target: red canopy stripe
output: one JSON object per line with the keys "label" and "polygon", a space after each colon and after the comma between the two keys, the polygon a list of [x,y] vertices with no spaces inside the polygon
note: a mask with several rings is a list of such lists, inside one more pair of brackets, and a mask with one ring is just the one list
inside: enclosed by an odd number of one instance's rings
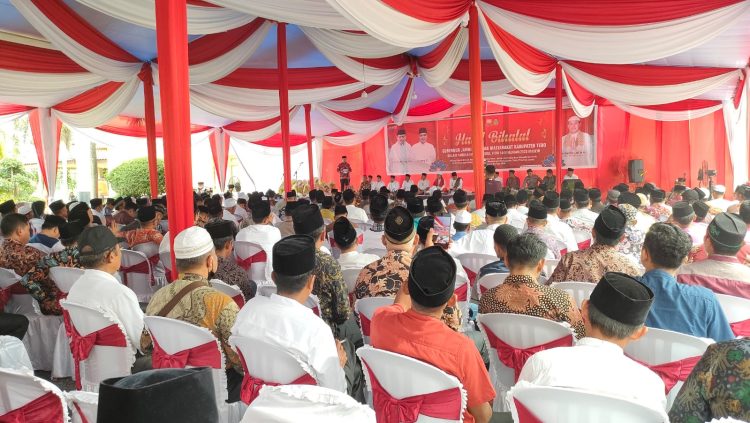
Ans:
{"label": "red canopy stripe", "polygon": [[13,71],[37,73],[86,73],[88,71],[57,50],[49,49],[21,44],[0,40],[0,68],[7,70]]}
{"label": "red canopy stripe", "polygon": [[[289,68],[289,90],[296,90],[322,88],[339,86],[358,82],[336,67],[314,67],[312,68]],[[213,82],[217,84],[239,88],[254,89],[279,90],[278,69],[252,68],[241,68],[234,71],[225,77]]]}
{"label": "red canopy stripe", "polygon": [[[282,148],[282,138],[280,133],[275,135],[262,141],[252,143],[252,144],[267,147]],[[297,146],[306,143],[307,139],[306,135],[302,135],[290,134],[289,138],[290,146],[291,147]]]}
{"label": "red canopy stripe", "polygon": [[356,99],[361,97],[363,91],[369,94],[383,87],[379,85],[370,85],[363,90],[354,92],[347,95],[343,96],[333,99],[333,101],[347,100],[351,100]]}
{"label": "red canopy stripe", "polygon": [[[407,1],[399,0],[380,0],[401,13],[422,21],[436,23],[442,23],[454,20],[459,18],[466,13],[469,7],[474,2],[471,0],[411,0]],[[373,2],[378,0],[369,0]]]}
{"label": "red canopy stripe", "polygon": [[79,44],[85,47],[89,50],[101,56],[114,60],[122,62],[139,62],[141,61],[120,47],[81,17],[61,0],[31,0],[35,7],[40,11],[54,24],[69,37]]}
{"label": "red canopy stripe", "polygon": [[372,108],[365,108],[360,110],[348,111],[342,111],[330,110],[330,111],[343,117],[350,120],[361,121],[371,121],[383,118],[390,115],[391,113],[378,109]]}
{"label": "red canopy stripe", "polygon": [[461,28],[459,27],[454,30],[450,35],[440,42],[440,44],[427,54],[417,57],[417,62],[420,67],[431,69],[437,66],[444,58],[453,44]]}
{"label": "red canopy stripe", "polygon": [[738,3],[743,0],[661,0],[657,2],[650,0],[612,0],[604,2],[585,0],[571,0],[562,2],[558,0],[483,0],[487,3],[505,10],[530,17],[569,24],[596,26],[631,25],[648,24],[684,18],[708,12]]}
{"label": "red canopy stripe", "polygon": [[350,57],[354,60],[365,65],[373,68],[382,69],[397,69],[409,64],[409,61],[407,56],[403,54],[399,54],[397,55],[379,58],[362,58]]}
{"label": "red canopy stripe", "polygon": [[397,104],[393,112],[394,115],[398,115],[402,110],[406,104],[410,94],[410,90],[413,83],[413,78],[408,78],[407,84],[406,84]]}
{"label": "red canopy stripe", "polygon": [[574,61],[565,61],[565,63],[593,76],[614,82],[631,85],[648,86],[657,86],[674,85],[693,82],[726,74],[730,72],[737,72],[734,68],[691,67],[663,66],[608,64],[598,64]]}
{"label": "red canopy stripe", "polygon": [[501,28],[485,16],[491,35],[503,50],[519,65],[531,72],[541,74],[545,74],[551,72],[555,69],[556,59],[553,58],[520,40]]}
{"label": "red canopy stripe", "polygon": [[66,113],[82,113],[100,105],[104,102],[120,88],[125,84],[122,82],[107,82],[97,87],[93,88],[78,95],[62,102],[53,107],[55,110]]}
{"label": "red canopy stripe", "polygon": [[[118,116],[105,124],[96,128],[98,129],[113,134],[132,137],[145,138],[147,134],[146,131],[146,123],[144,118],[139,118],[124,116]],[[210,126],[198,125],[191,125],[190,133],[197,133],[205,131],[212,128]],[[163,137],[162,122],[156,122],[156,137]]]}
{"label": "red canopy stripe", "polygon": [[679,111],[698,110],[713,107],[723,103],[719,100],[691,99],[681,101],[657,105],[637,106],[641,108],[659,111]]}
{"label": "red canopy stripe", "polygon": [[237,121],[230,124],[224,126],[225,131],[226,130],[238,132],[247,132],[260,130],[270,126],[280,121],[280,116],[276,116],[276,117],[269,119],[258,121]]}
{"label": "red canopy stripe", "polygon": [[9,115],[24,112],[33,109],[32,107],[28,106],[19,105],[11,104],[0,104],[0,116]]}
{"label": "red canopy stripe", "polygon": [[[564,73],[565,78],[569,88],[569,93],[577,99],[579,103],[587,106],[591,104],[596,100],[596,96],[578,83],[568,75]],[[563,81],[560,81],[561,86]]]}
{"label": "red canopy stripe", "polygon": [[[486,82],[491,81],[496,81],[504,79],[506,78],[499,67],[498,63],[494,60],[481,60],[481,71],[482,81]],[[451,76],[450,78],[465,81],[469,81],[469,64],[468,60],[461,60],[461,61]]]}
{"label": "red canopy stripe", "polygon": [[442,112],[449,109],[455,105],[444,99],[439,99],[434,101],[410,108],[408,115],[413,117],[426,116]]}
{"label": "red canopy stripe", "polygon": [[206,35],[189,43],[188,47],[189,53],[189,65],[195,65],[209,61],[221,56],[236,48],[256,32],[266,20],[262,18],[257,18],[247,24],[231,30],[221,33]]}

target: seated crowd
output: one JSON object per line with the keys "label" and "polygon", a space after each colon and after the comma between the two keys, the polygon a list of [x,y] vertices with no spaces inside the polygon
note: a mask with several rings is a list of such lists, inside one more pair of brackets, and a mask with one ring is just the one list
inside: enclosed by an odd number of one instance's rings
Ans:
{"label": "seated crowd", "polygon": [[[206,328],[218,339],[226,360],[226,378],[229,403],[247,399],[247,360],[229,343],[232,336],[268,344],[293,356],[319,386],[346,393],[361,403],[366,403],[365,368],[355,352],[365,344],[423,361],[457,378],[466,391],[465,422],[488,422],[497,396],[508,390],[490,378],[488,339],[476,317],[496,313],[526,315],[562,323],[574,337],[573,346],[552,348],[532,354],[516,375],[519,384],[576,388],[632,400],[657,411],[674,422],[702,422],[721,417],[750,420],[750,339],[736,337],[716,294],[750,298],[750,185],[740,185],[734,193],[735,202],[725,198],[724,186],[691,189],[677,185],[668,193],[649,183],[637,188],[622,183],[608,190],[586,189],[569,168],[562,193],[545,184],[555,177],[518,179],[513,172],[501,191],[483,196],[481,209],[453,176],[449,185],[433,190],[423,174],[417,185],[364,177],[360,190],[314,190],[304,197],[293,190],[282,197],[273,192],[245,194],[233,186],[227,193],[211,195],[201,187],[194,194],[194,225],[178,233],[170,246],[165,198],[123,198],[65,203],[0,204],[2,241],[0,267],[15,272],[44,315],[62,315],[61,299],[105,311],[122,327],[136,359],[132,372],[150,369],[154,343],[144,325],[144,316],[163,316]],[[661,377],[623,352],[627,345],[642,338],[650,328],[664,329],[714,341],[680,389],[670,409]],[[123,248],[174,254],[174,265],[152,260],[154,275],[161,281],[144,304],[121,276]],[[50,269],[60,266],[86,269],[65,296],[50,278]],[[29,320],[22,314],[0,313],[0,334],[23,338]],[[355,312],[358,300],[389,296],[394,302],[377,310],[366,323]],[[579,303],[555,283],[573,281],[595,284],[589,298]],[[213,287],[212,279],[238,287],[242,303]],[[437,236],[442,216],[450,216],[450,235]],[[485,260],[477,269],[465,263],[467,253]],[[483,283],[495,274],[502,281],[485,290]],[[468,282],[470,291],[459,298],[458,288]],[[495,179],[495,168],[488,168],[488,179]]]}

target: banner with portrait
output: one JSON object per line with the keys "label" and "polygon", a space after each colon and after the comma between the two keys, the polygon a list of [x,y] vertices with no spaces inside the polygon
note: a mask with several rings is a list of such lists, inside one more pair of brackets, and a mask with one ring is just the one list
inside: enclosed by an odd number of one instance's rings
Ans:
{"label": "banner with portrait", "polygon": [[[459,117],[426,122],[408,123],[400,126],[388,125],[385,144],[388,175],[472,171],[471,117]],[[484,148],[485,162],[494,165],[497,169],[542,168],[554,167],[556,162],[555,154],[554,125],[555,111],[495,113],[484,115]],[[588,118],[580,119],[570,109],[566,109],[562,141],[562,163],[564,168],[593,168],[597,167],[596,124],[595,119],[596,113],[592,113]]]}

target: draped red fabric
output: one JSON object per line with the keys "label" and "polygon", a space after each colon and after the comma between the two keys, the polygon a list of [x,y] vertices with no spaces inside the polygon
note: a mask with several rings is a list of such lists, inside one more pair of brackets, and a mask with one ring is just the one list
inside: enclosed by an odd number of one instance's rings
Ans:
{"label": "draped red fabric", "polygon": [[681,101],[657,105],[638,106],[638,107],[652,110],[663,111],[681,111],[698,110],[713,107],[723,103],[719,100],[691,99]]}
{"label": "draped red fabric", "polygon": [[561,2],[557,0],[537,0],[530,2],[526,0],[484,0],[489,4],[516,13],[536,18],[570,24],[597,26],[648,24],[678,19],[712,11],[724,7],[741,2],[741,0],[661,0],[657,2],[650,0],[612,0],[604,2],[585,0],[575,0]]}
{"label": "draped red fabric", "polygon": [[[96,128],[109,133],[124,136],[143,138],[147,136],[146,119],[124,116],[118,116],[105,124]],[[211,127],[203,125],[190,125],[190,132],[194,134],[211,129]],[[155,134],[157,138],[163,137],[163,127],[161,122],[156,122],[155,129]]]}
{"label": "draped red fabric", "polygon": [[39,73],[86,73],[88,71],[57,50],[43,48],[31,46],[0,40],[0,68],[13,71]]}
{"label": "draped red fabric", "polygon": [[222,356],[216,340],[171,354],[167,353],[159,344],[156,338],[152,337],[153,348],[152,357],[152,364],[154,369],[171,368],[185,368],[186,366],[201,367],[209,367],[215,369],[223,369]]}
{"label": "draped red fabric", "polygon": [[569,65],[589,74],[607,80],[624,84],[644,86],[657,86],[674,85],[698,81],[736,71],[736,69],[730,68],[695,67],[662,66],[610,64],[598,64],[574,61],[564,61]]}
{"label": "draped red fabric", "polygon": [[[230,144],[228,135],[222,130],[218,135],[222,139],[217,139],[217,133],[212,131],[209,136],[209,141],[211,145],[211,149],[214,165],[218,180],[222,182],[225,182],[229,151]],[[220,159],[218,153],[220,149],[223,150],[223,163],[218,162]],[[221,190],[224,191],[224,185],[222,183]],[[221,169],[224,169],[224,175],[221,174]]]}
{"label": "draped red fabric", "polygon": [[393,114],[397,115],[402,112],[403,109],[407,103],[407,100],[409,100],[410,90],[414,82],[413,78],[408,78],[407,83],[399,99],[399,100],[394,109]]}
{"label": "draped red fabric", "polygon": [[125,84],[122,82],[106,82],[106,83],[86,91],[76,96],[57,104],[53,108],[58,111],[66,113],[82,113],[98,106],[104,102],[120,88]]}
{"label": "draped red fabric", "polygon": [[63,413],[62,400],[53,392],[47,392],[41,396],[18,408],[12,410],[0,416],[0,422],[15,423],[38,422],[61,423],[65,422]]}
{"label": "draped red fabric", "polygon": [[75,363],[75,370],[76,386],[79,391],[81,389],[80,362],[88,358],[93,348],[98,345],[103,346],[126,347],[127,342],[124,334],[116,323],[85,335],[81,335],[72,323],[68,312],[63,310],[63,318],[66,322],[65,326],[70,343],[70,347]]}
{"label": "draped red fabric", "polygon": [[408,113],[408,116],[416,117],[423,116],[427,116],[439,113],[448,110],[455,105],[450,102],[442,98],[417,106],[411,107]]}
{"label": "draped red fabric", "polygon": [[351,59],[368,66],[379,69],[397,69],[406,65],[409,63],[409,58],[404,54],[399,54],[397,55],[390,56],[379,58],[363,58],[351,57]]}
{"label": "draped red fabric", "polygon": [[284,192],[290,192],[292,180],[291,169],[290,122],[289,116],[285,111],[289,109],[289,91],[290,87],[289,80],[288,57],[286,29],[286,23],[280,22],[277,25],[277,64],[278,92],[280,116],[280,128],[282,144],[282,153],[284,188]]}
{"label": "draped red fabric", "polygon": [[77,402],[72,402],[73,406],[79,417],[81,421],[81,423],[89,423],[89,422],[85,414]]}
{"label": "draped red fabric", "polygon": [[734,334],[738,337],[750,337],[750,319],[738,322],[730,323],[730,326]]}
{"label": "draped red fabric", "polygon": [[572,334],[538,345],[528,348],[516,348],[509,345],[496,336],[489,328],[482,324],[482,326],[487,336],[489,344],[492,348],[496,349],[499,360],[507,367],[514,369],[515,379],[517,381],[523,366],[530,357],[537,352],[557,347],[572,346],[573,342],[573,338]]}
{"label": "draped red fabric", "polygon": [[423,55],[417,57],[417,63],[422,67],[430,69],[436,67],[443,59],[453,44],[461,28],[456,28],[450,35],[445,38],[433,49],[429,52]]}
{"label": "draped red fabric", "polygon": [[[265,385],[272,386],[279,386],[281,384],[260,379],[252,376],[248,370],[246,362],[242,352],[238,351],[238,354],[244,371],[244,375],[240,390],[240,398],[244,403],[249,405],[258,397],[260,389]],[[306,373],[304,375],[293,381],[284,385],[317,385],[317,382],[310,374]]]}
{"label": "draped red fabric", "polygon": [[470,285],[474,285],[476,281],[477,275],[477,273],[470,269],[464,266],[463,268],[466,273],[469,280]]}
{"label": "draped red fabric", "polygon": [[[567,74],[564,74],[567,84],[571,94],[582,104],[586,106],[593,104],[596,99],[595,95],[581,85]],[[560,85],[562,85],[562,79],[559,80],[561,81]]]}
{"label": "draped red fabric", "polygon": [[361,329],[364,336],[370,336],[370,331],[371,323],[370,319],[366,316],[360,312],[359,316]]}
{"label": "draped red fabric", "polygon": [[153,199],[158,195],[158,172],[157,165],[155,105],[153,89],[153,80],[152,69],[150,63],[144,63],[141,70],[138,75],[142,82],[144,95],[144,115],[146,132],[147,148],[147,156],[149,172],[150,192]]}
{"label": "draped red fabric", "polygon": [[333,99],[334,101],[345,100],[350,100],[360,98],[362,94],[362,92],[365,92],[369,94],[377,90],[378,89],[382,88],[382,86],[376,85],[368,85],[364,90],[355,92]]}
{"label": "draped red fabric", "polygon": [[456,289],[455,290],[454,292],[457,298],[457,301],[467,301],[468,288],[469,284],[463,284]]}
{"label": "draped red fabric", "polygon": [[738,81],[737,85],[733,99],[733,104],[735,109],[738,109],[744,93],[745,91],[745,80],[747,76],[745,69],[742,69],[742,77]]}
{"label": "draped red fabric", "polygon": [[0,116],[9,115],[24,112],[33,109],[33,107],[20,105],[8,104],[0,104]]}
{"label": "draped red fabric", "polygon": [[413,423],[417,421],[420,415],[431,417],[436,419],[453,420],[460,420],[462,412],[462,394],[461,389],[457,387],[435,392],[398,399],[392,396],[381,384],[369,366],[364,363],[368,373],[373,396],[373,407],[375,411],[377,423]]}
{"label": "draped red fabric", "polygon": [[256,32],[266,20],[262,18],[257,18],[252,21],[244,25],[225,32],[206,35],[191,42],[188,47],[189,57],[189,65],[195,65],[209,61],[223,55],[236,48]]}
{"label": "draped red fabric", "polygon": [[123,283],[125,286],[129,286],[128,279],[129,274],[143,274],[151,276],[151,284],[154,285],[154,279],[150,267],[148,260],[129,266],[121,265],[119,270],[122,274]]}
{"label": "draped red fabric", "polygon": [[244,259],[236,259],[237,264],[241,267],[246,271],[249,270],[253,263],[267,263],[267,254],[264,250],[259,251],[259,252]]}
{"label": "draped red fabric", "polygon": [[[335,67],[314,67],[310,68],[288,68],[289,82],[289,90],[295,90],[321,88],[332,87],[355,83],[356,80]],[[216,84],[241,88],[252,89],[279,90],[278,69],[252,68],[239,68],[225,77],[213,82]]]}
{"label": "draped red fabric", "polygon": [[260,121],[237,121],[222,127],[226,130],[238,132],[246,132],[255,131],[266,128],[276,123],[280,120],[280,116]]}
{"label": "draped red fabric", "polygon": [[[495,60],[481,60],[481,69],[482,81],[496,81],[506,79],[499,66]],[[469,77],[470,73],[469,68],[469,60],[461,60],[459,64],[451,76],[450,78],[465,81],[469,81]]]}
{"label": "draped red fabric", "polygon": [[647,367],[658,375],[663,381],[665,385],[665,395],[668,395],[674,386],[680,381],[684,382],[687,378],[695,366],[702,357],[700,356],[696,356],[657,365],[649,365],[638,360],[634,360]]}
{"label": "draped red fabric", "polygon": [[513,400],[515,405],[518,416],[518,423],[543,423],[542,420],[537,417],[521,402],[514,398]]}
{"label": "draped red fabric", "polygon": [[61,0],[31,0],[35,7],[46,16],[49,20],[69,37],[82,46],[96,54],[116,61],[133,63],[140,62],[140,60],[123,49],[103,34],[69,7]]}
{"label": "draped red fabric", "polygon": [[[480,37],[478,8],[475,4],[469,10],[469,24],[468,28],[469,36],[468,48],[469,60],[469,91],[471,114],[470,113],[471,131],[472,165],[476,208],[481,208],[484,193],[483,176],[482,170],[485,164],[484,153],[484,130],[482,81],[488,80],[483,61],[481,60]],[[497,62],[492,63],[497,66]]]}
{"label": "draped red fabric", "polygon": [[[39,114],[42,112],[38,109],[34,109],[29,114],[29,127],[30,127],[37,155],[41,176],[47,193],[51,192],[48,183],[46,167],[45,165],[46,159],[42,137],[41,124]],[[57,124],[55,130],[55,144],[57,149],[59,150],[59,145],[62,123],[57,119]],[[58,152],[56,151],[54,155],[55,161],[54,169],[56,174]],[[47,109],[47,113],[49,113],[50,109]]]}
{"label": "draped red fabric", "polygon": [[[280,133],[261,141],[255,142],[252,144],[266,147],[270,147],[281,148],[282,144],[281,134]],[[289,141],[290,148],[291,147],[297,146],[307,142],[307,137],[304,135],[300,135],[290,134]]]}
{"label": "draped red fabric", "polygon": [[515,37],[503,29],[488,18],[485,18],[492,36],[502,49],[518,64],[531,72],[542,74],[551,72],[555,69],[556,59],[535,48]]}
{"label": "draped red fabric", "polygon": [[370,108],[361,109],[352,111],[337,111],[331,110],[331,112],[351,120],[360,121],[370,121],[380,119],[390,115],[391,113],[378,109]]}
{"label": "draped red fabric", "polygon": [[394,9],[413,18],[427,22],[438,23],[442,23],[460,18],[466,12],[473,1],[469,0],[412,0],[408,1],[398,0],[379,0]]}

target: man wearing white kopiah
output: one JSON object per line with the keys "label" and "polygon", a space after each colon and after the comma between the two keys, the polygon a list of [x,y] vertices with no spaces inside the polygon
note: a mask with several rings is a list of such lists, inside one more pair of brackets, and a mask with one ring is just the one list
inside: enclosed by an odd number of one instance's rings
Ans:
{"label": "man wearing white kopiah", "polygon": [[589,167],[595,165],[595,147],[593,144],[591,135],[580,131],[580,117],[573,115],[567,120],[568,132],[562,139],[562,153],[563,165],[571,167]]}
{"label": "man wearing white kopiah", "polygon": [[436,154],[435,147],[431,144],[427,142],[427,129],[423,127],[419,129],[419,142],[415,144],[411,147],[412,161],[411,171],[415,172],[429,172],[430,167],[436,158]]}
{"label": "man wearing white kopiah", "polygon": [[390,147],[388,158],[389,172],[391,174],[404,174],[409,173],[410,169],[409,170],[412,153],[412,147],[406,140],[406,131],[403,129],[399,129],[397,133],[397,142]]}

